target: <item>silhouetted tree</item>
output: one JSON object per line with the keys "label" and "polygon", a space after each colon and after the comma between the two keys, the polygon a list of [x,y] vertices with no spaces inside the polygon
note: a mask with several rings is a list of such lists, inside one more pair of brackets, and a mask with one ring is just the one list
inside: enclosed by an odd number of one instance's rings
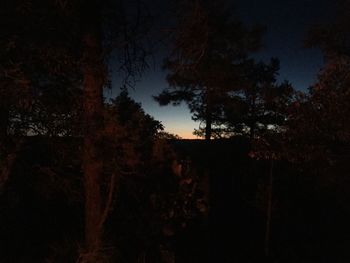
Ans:
{"label": "silhouetted tree", "polygon": [[262,62],[256,63],[252,60],[248,61],[245,68],[246,82],[242,90],[228,95],[224,110],[225,111],[224,122],[231,134],[249,134],[252,139],[256,136],[260,136],[269,129],[277,131],[281,131],[287,119],[288,115],[287,109],[293,101],[294,97],[294,91],[291,85],[286,81],[280,84],[278,83],[276,78],[278,74],[279,66],[279,61],[276,59],[271,59],[270,63],[266,64]]}
{"label": "silhouetted tree", "polygon": [[[279,61],[276,59],[271,59],[271,63],[267,64],[262,62],[257,63],[253,60],[246,60],[242,67],[244,73],[242,73],[242,83],[239,89],[227,92],[221,100],[221,115],[217,118],[213,124],[213,136],[219,138],[226,138],[238,135],[249,135],[252,140],[256,136],[260,136],[269,129],[277,132],[283,130],[288,114],[288,108],[294,100],[295,93],[290,83],[286,82],[278,83],[276,78],[278,74],[279,66]],[[201,128],[194,132],[201,137],[205,132],[205,128]]]}
{"label": "silhouetted tree", "polygon": [[0,105],[1,133],[0,137],[1,173],[1,181],[5,182],[14,161],[23,141],[20,136],[43,134],[49,136],[60,135],[67,135],[77,131],[75,123],[80,108],[78,103],[80,96],[79,76],[75,66],[78,55],[73,49],[74,45],[70,40],[72,30],[68,25],[72,20],[60,20],[55,4],[51,1],[44,2],[32,1],[18,1],[2,1],[1,8],[0,29],[2,33],[2,37],[0,41],[0,92],[1,100]]}
{"label": "silhouetted tree", "polygon": [[[83,136],[83,163],[86,209],[85,221],[86,255],[84,259],[88,262],[95,262],[95,257],[101,247],[103,224],[108,206],[103,207],[110,197],[104,197],[101,191],[105,157],[99,153],[104,152],[102,141],[107,126],[104,122],[103,89],[109,85],[107,71],[109,58],[113,57],[119,69],[131,75],[140,73],[144,65],[145,50],[136,45],[140,39],[149,23],[143,23],[139,1],[131,9],[121,1],[97,1],[93,0],[83,1],[18,1],[1,2],[1,29],[5,36],[0,41],[1,49],[1,95],[6,96],[6,102],[1,102],[0,116],[4,134],[11,128],[13,132],[18,131],[25,135],[31,134],[56,135],[74,135]],[[129,19],[136,16],[135,20]]]}
{"label": "silhouetted tree", "polygon": [[131,174],[137,174],[141,172],[143,168],[138,165],[146,160],[152,155],[153,146],[158,136],[163,130],[163,125],[148,114],[146,114],[139,103],[130,98],[127,91],[123,90],[116,98],[111,100],[111,104],[106,105],[107,112],[104,115],[106,125],[102,134],[103,138],[102,142],[109,151],[104,155],[115,156],[113,160],[105,160],[106,164],[112,165],[116,171],[120,171],[122,175],[124,170]]}
{"label": "silhouetted tree", "polygon": [[[327,26],[320,26],[312,29],[307,42],[308,46],[320,47],[323,52],[325,60],[325,65],[319,73],[317,82],[311,86],[307,95],[300,97],[292,111],[289,120],[290,139],[296,139],[296,144],[301,150],[304,156],[299,156],[311,160],[315,160],[321,158],[330,163],[334,162],[339,158],[344,158],[350,143],[349,130],[350,128],[347,120],[350,115],[350,110],[348,102],[349,98],[349,87],[350,73],[348,69],[350,61],[349,50],[350,50],[349,39],[350,25],[348,22],[349,7],[350,1],[339,1],[339,12],[335,22]],[[296,148],[293,156],[298,156]]]}
{"label": "silhouetted tree", "polygon": [[106,146],[105,150],[110,149],[102,155],[109,157],[104,163],[111,171],[118,171],[115,185],[118,189],[116,197],[111,208],[116,208],[107,224],[113,230],[107,233],[108,238],[118,244],[117,250],[122,256],[116,256],[117,259],[122,258],[130,262],[136,262],[143,260],[154,262],[162,259],[161,253],[168,253],[168,257],[173,257],[174,247],[172,243],[177,233],[185,230],[187,225],[204,214],[203,194],[199,191],[199,177],[184,167],[179,168],[175,164],[178,159],[167,138],[163,133],[163,127],[160,122],[155,120],[142,109],[141,105],[130,98],[126,90],[122,90],[120,94],[107,105],[107,111],[105,115],[105,122],[109,124],[105,130],[103,142]]}
{"label": "silhouetted tree", "polygon": [[79,110],[77,106],[81,89],[80,82],[81,78],[77,71],[78,52],[76,42],[72,37],[75,31],[75,27],[70,27],[74,18],[61,14],[53,1],[49,1],[40,3],[35,1],[4,1],[1,11],[1,29],[4,35],[0,44],[2,48],[1,57],[1,91],[4,99],[2,103],[7,104],[7,114],[8,122],[7,129],[10,134],[23,135],[28,134],[57,135],[72,134],[73,118]]}
{"label": "silhouetted tree", "polygon": [[[326,180],[326,184],[329,188],[341,189],[340,185],[347,184],[346,180],[343,176],[349,169],[347,162],[350,152],[349,124],[347,120],[350,116],[349,103],[349,52],[349,40],[348,35],[349,29],[348,16],[349,8],[343,8],[341,13],[334,25],[322,26],[313,29],[307,44],[316,47],[320,47],[323,52],[325,60],[325,65],[319,73],[316,83],[310,87],[308,93],[297,93],[293,101],[289,104],[284,132],[255,139],[255,151],[251,155],[262,159],[279,160],[285,160],[295,165],[302,171],[304,176],[317,175],[317,180],[313,179],[313,184],[319,187],[321,181]],[[267,219],[267,227],[265,243],[265,252],[268,252],[269,229],[271,226]],[[267,218],[271,220],[271,211],[268,204]],[[346,5],[350,1],[339,1]],[[339,196],[344,195],[338,192]]]}
{"label": "silhouetted tree", "polygon": [[224,1],[209,1],[196,0],[192,1],[179,1],[179,17],[174,39],[174,47],[170,56],[164,63],[164,68],[169,71],[167,78],[170,87],[154,98],[162,105],[166,105],[170,103],[177,105],[184,101],[189,106],[193,120],[205,122],[205,137],[208,141],[212,136],[212,126],[222,113],[222,102],[229,91],[235,90],[240,88],[239,84],[241,80],[241,65],[249,53],[256,50],[260,47],[261,32],[260,28],[247,29],[237,18],[232,16],[231,11]]}
{"label": "silhouetted tree", "polygon": [[274,197],[273,199],[275,174],[274,167],[279,162],[285,158],[283,145],[283,140],[288,130],[287,124],[291,108],[294,104],[297,94],[289,82],[285,81],[281,84],[277,83],[277,78],[279,67],[279,61],[272,58],[269,64],[262,63],[256,63],[252,60],[247,66],[247,85],[242,94],[236,95],[236,99],[242,99],[241,103],[243,110],[239,111],[233,109],[233,111],[228,110],[228,126],[233,128],[234,133],[244,134],[248,133],[250,137],[252,148],[250,156],[258,160],[265,160],[269,164],[268,181],[266,185],[266,208],[266,217],[264,245],[264,253],[267,258],[271,253],[271,235]]}

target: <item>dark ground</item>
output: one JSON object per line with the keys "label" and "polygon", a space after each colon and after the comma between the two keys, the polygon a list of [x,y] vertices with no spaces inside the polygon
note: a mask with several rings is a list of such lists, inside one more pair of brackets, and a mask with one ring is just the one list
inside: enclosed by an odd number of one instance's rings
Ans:
{"label": "dark ground", "polygon": [[[180,216],[172,221],[165,221],[162,211],[168,207],[156,210],[149,204],[150,196],[156,192],[159,199],[171,200],[178,189],[178,182],[164,166],[164,170],[150,173],[146,176],[134,178],[121,185],[118,202],[107,224],[107,239],[118,252],[108,252],[121,262],[138,262],[141,251],[146,254],[146,262],[165,262],[161,255],[160,246],[175,254],[175,263],[213,262],[350,262],[350,235],[349,180],[344,174],[345,168],[340,166],[317,172],[281,161],[276,163],[274,171],[273,200],[273,208],[271,228],[270,258],[264,257],[264,241],[266,217],[267,186],[269,163],[265,161],[256,161],[248,158],[249,144],[242,139],[213,142],[209,145],[203,141],[191,140],[171,141],[170,145],[175,151],[178,160],[186,160],[188,176],[196,176],[201,182],[209,182],[209,191],[204,191],[209,201],[207,214],[197,214],[187,219],[185,228],[174,227],[172,234],[165,235],[160,226],[183,224],[184,217]],[[0,262],[75,262],[77,252],[82,240],[83,216],[79,159],[79,143],[72,141],[47,141],[37,138],[25,143],[18,157],[10,178],[0,197]],[[62,176],[56,177],[49,168]]]}

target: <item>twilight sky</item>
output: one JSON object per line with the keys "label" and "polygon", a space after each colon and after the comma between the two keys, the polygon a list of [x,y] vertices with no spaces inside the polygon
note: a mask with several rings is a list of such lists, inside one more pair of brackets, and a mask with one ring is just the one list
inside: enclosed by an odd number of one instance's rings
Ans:
{"label": "twilight sky", "polygon": [[[335,13],[335,7],[331,0],[235,0],[236,13],[247,25],[256,24],[266,26],[267,30],[263,40],[264,48],[253,56],[259,60],[267,61],[272,57],[280,58],[281,66],[279,80],[289,80],[297,90],[306,90],[316,79],[318,71],[322,68],[323,60],[321,52],[317,49],[305,49],[303,45],[307,30],[314,25],[331,21]],[[152,99],[152,95],[156,95],[165,87],[167,87],[166,76],[166,72],[162,71],[161,66],[162,57],[159,53],[156,57],[156,64],[150,69],[145,72],[142,78],[136,85],[134,90],[129,90],[130,94],[136,101],[141,103],[145,111],[164,124],[166,131],[177,134],[184,138],[195,138],[192,134],[193,130],[199,126],[199,123],[191,120],[190,112],[185,104],[175,107],[170,105],[161,107]],[[161,30],[166,22],[166,18],[170,11],[167,2],[170,0],[155,0],[152,4],[160,15],[155,23]],[[117,92],[118,87],[114,87],[113,93]]]}

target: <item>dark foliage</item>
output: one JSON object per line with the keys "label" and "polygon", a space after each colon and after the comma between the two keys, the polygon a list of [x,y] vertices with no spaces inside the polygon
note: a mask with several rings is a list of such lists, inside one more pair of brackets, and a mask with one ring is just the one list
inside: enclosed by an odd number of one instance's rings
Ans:
{"label": "dark foliage", "polygon": [[262,28],[247,28],[230,12],[226,2],[198,1],[180,1],[178,23],[174,38],[174,45],[171,56],[164,61],[164,69],[169,71],[167,78],[170,87],[154,98],[162,105],[166,105],[170,103],[177,105],[184,101],[188,105],[194,120],[204,122],[206,127],[206,139],[212,138],[211,127],[216,121],[220,122],[220,118],[222,114],[222,105],[228,92],[242,89],[242,65],[248,54],[257,50],[261,45]]}

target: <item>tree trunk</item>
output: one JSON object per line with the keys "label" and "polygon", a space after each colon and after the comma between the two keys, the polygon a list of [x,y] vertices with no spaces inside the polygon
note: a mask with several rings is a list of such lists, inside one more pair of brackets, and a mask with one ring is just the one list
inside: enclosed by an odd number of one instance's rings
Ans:
{"label": "tree trunk", "polygon": [[7,181],[12,168],[13,163],[15,159],[15,155],[11,154],[11,153],[7,155],[7,158],[2,155],[6,155],[6,145],[9,139],[8,136],[9,116],[9,112],[6,106],[2,105],[0,105],[0,156],[2,156],[5,158],[1,159],[0,160],[0,195],[2,191],[4,186]]}
{"label": "tree trunk", "polygon": [[211,113],[207,114],[206,120],[205,135],[205,140],[207,140],[207,141],[211,139],[212,129],[212,119],[210,114]]}
{"label": "tree trunk", "polygon": [[274,161],[275,160],[271,159],[270,164],[269,178],[268,191],[267,209],[266,220],[266,225],[265,240],[264,249],[265,255],[266,257],[270,256],[270,243],[271,229],[272,211],[273,195],[272,197],[273,191],[273,175]]}
{"label": "tree trunk", "polygon": [[0,142],[4,140],[7,136],[8,135],[9,119],[9,111],[7,107],[5,106],[0,105]]}
{"label": "tree trunk", "polygon": [[100,222],[102,215],[101,177],[102,176],[103,160],[99,147],[101,140],[103,117],[102,98],[103,94],[104,74],[104,65],[102,56],[101,45],[98,5],[97,1],[91,0],[86,3],[86,12],[83,21],[84,32],[83,37],[83,76],[84,98],[84,119],[83,163],[84,184],[85,196],[85,243],[87,255],[84,262],[95,262],[96,253],[99,251],[101,245],[102,229]]}
{"label": "tree trunk", "polygon": [[206,123],[205,132],[205,140],[208,141],[211,139],[212,131],[212,110],[211,99],[211,95],[209,91],[209,88],[207,88],[206,101],[205,118]]}
{"label": "tree trunk", "polygon": [[250,126],[250,135],[249,133],[250,137],[250,140],[253,141],[255,137],[255,123],[252,122]]}
{"label": "tree trunk", "polygon": [[251,141],[254,140],[255,136],[256,122],[256,96],[253,96],[251,100],[251,114],[250,129],[250,139]]}

